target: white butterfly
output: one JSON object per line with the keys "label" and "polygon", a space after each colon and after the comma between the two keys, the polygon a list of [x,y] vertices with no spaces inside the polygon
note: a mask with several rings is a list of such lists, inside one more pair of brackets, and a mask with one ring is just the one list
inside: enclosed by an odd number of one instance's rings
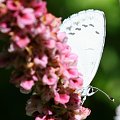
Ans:
{"label": "white butterfly", "polygon": [[114,120],[120,120],[120,104],[116,109],[116,117],[115,115]]}
{"label": "white butterfly", "polygon": [[83,88],[84,89],[80,90],[84,98],[83,102],[86,98],[86,96],[90,96],[92,95],[99,90],[95,87],[90,86],[90,84],[94,77],[98,68],[102,54],[104,46],[105,41],[106,29],[106,24],[105,17],[103,12],[98,10],[89,10],[85,11],[82,11],[76,14],[71,15],[70,17],[64,20],[60,28],[60,31],[65,32],[68,38],[67,44],[71,47],[72,52],[76,54],[78,57],[78,63],[77,67],[79,71],[83,76]]}

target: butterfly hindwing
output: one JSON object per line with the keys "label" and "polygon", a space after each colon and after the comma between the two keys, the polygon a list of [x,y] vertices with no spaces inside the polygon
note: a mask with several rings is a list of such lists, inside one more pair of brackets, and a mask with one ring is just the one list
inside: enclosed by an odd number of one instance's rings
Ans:
{"label": "butterfly hindwing", "polygon": [[83,87],[88,87],[94,77],[98,68],[102,54],[105,41],[105,30],[106,26],[104,14],[102,11],[94,10],[86,10],[88,11],[83,11],[76,14],[72,15],[68,18],[64,20],[60,28],[60,31],[65,32],[68,38],[67,44],[71,47],[72,52],[76,54],[78,57],[78,64],[77,66],[79,71],[83,76]]}

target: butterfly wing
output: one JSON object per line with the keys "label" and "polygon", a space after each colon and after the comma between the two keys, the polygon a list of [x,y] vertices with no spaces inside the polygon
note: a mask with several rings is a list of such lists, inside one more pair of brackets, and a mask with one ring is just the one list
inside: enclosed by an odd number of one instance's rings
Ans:
{"label": "butterfly wing", "polygon": [[78,64],[77,66],[79,71],[83,76],[83,87],[88,87],[94,77],[98,68],[102,54],[105,41],[105,31],[106,26],[104,14],[102,11],[96,10],[88,10],[86,11],[82,11],[76,14],[72,15],[68,18],[64,20],[60,28],[60,31],[65,32],[68,38],[67,44],[71,47],[72,52],[78,55]]}

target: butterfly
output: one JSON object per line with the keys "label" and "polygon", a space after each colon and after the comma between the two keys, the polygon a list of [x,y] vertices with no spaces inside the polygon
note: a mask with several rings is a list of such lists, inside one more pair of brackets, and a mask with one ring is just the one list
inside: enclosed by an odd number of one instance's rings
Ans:
{"label": "butterfly", "polygon": [[120,105],[118,105],[115,112],[116,112],[116,117],[115,115],[114,120],[120,120]]}
{"label": "butterfly", "polygon": [[90,9],[91,10],[81,11],[78,13],[72,15],[68,18],[64,20],[60,27],[60,31],[63,32],[65,32],[67,37],[67,44],[71,47],[71,51],[77,55],[78,57],[78,62],[77,66],[78,70],[82,75],[83,79],[83,88],[79,90],[83,97],[83,102],[85,101],[87,96],[90,96],[97,92],[98,90],[102,92],[109,98],[109,97],[106,93],[99,89],[95,87],[92,87],[90,84],[92,81],[97,71],[98,67],[100,63],[101,57],[102,55],[105,42],[106,30],[106,21],[105,17],[104,12],[98,10],[94,10]]}

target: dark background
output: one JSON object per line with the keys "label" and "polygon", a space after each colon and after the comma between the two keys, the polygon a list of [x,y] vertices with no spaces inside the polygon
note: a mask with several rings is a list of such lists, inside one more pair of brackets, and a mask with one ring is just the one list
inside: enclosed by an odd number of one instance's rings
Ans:
{"label": "dark background", "polygon": [[[91,111],[91,115],[86,119],[89,120],[112,120],[115,115],[115,109],[120,103],[120,50],[120,4],[118,0],[47,0],[48,11],[52,13],[56,16],[58,17],[62,17],[62,21],[63,20],[72,14],[73,14],[82,10],[91,9],[96,9],[104,11],[106,18],[107,26],[106,37],[106,41],[104,50],[100,66],[96,75],[92,83],[92,85],[97,87],[101,89],[111,96],[115,99],[114,103],[107,99],[103,94],[98,92],[95,95],[88,98],[85,103],[84,106],[90,108],[92,112]],[[19,89],[15,88],[15,86],[9,83],[10,75],[10,70],[2,69],[0,69],[0,120],[33,120],[33,118],[25,115],[25,108],[26,102],[29,98],[29,95],[20,94]]]}

